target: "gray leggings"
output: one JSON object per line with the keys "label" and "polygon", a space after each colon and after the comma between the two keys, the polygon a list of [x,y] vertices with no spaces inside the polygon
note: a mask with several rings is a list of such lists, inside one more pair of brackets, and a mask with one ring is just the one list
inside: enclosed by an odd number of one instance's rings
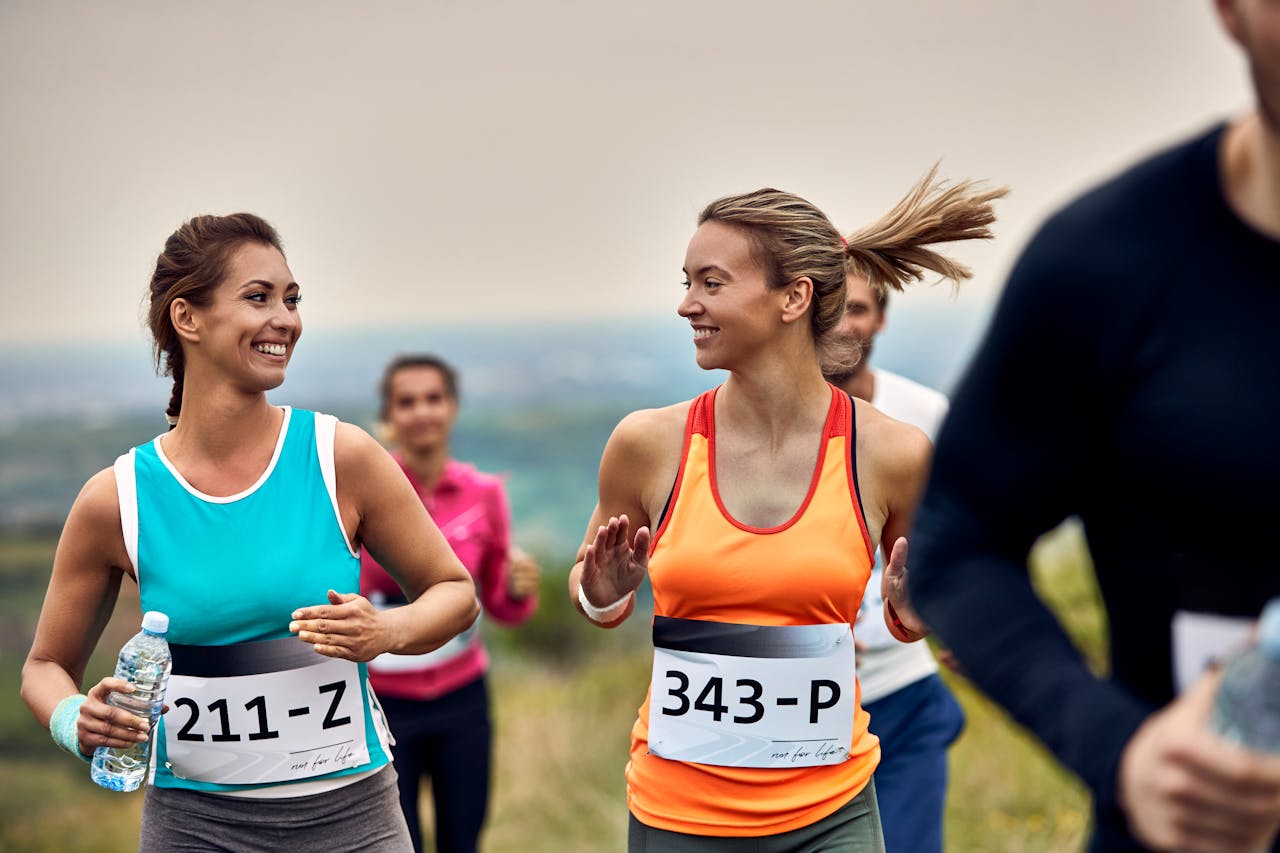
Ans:
{"label": "gray leggings", "polygon": [[381,853],[412,853],[412,844],[399,803],[394,766],[388,764],[382,771],[336,790],[308,796],[273,799],[241,798],[182,789],[147,787],[143,808],[139,853],[167,853],[173,851],[208,853],[250,853],[285,850],[374,851]]}
{"label": "gray leggings", "polygon": [[628,853],[816,853],[823,851],[846,853],[886,853],[873,784],[870,780],[861,792],[834,813],[808,826],[778,834],[755,837],[727,837],[690,835],[653,828],[641,823],[632,814],[628,829]]}

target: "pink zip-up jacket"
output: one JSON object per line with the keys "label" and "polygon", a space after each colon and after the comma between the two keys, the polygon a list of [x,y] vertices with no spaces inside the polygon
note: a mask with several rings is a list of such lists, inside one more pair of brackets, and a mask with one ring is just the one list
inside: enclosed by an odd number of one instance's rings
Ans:
{"label": "pink zip-up jacket", "polygon": [[[401,463],[402,469],[450,546],[474,579],[485,616],[507,625],[517,625],[528,619],[537,608],[537,595],[515,600],[508,592],[508,553],[510,542],[510,510],[501,478],[480,472],[471,465],[450,459],[434,489],[425,488],[415,474]],[[425,656],[382,656],[369,665],[370,680],[377,694],[407,699],[429,700],[440,697],[476,680],[486,672],[489,660],[478,629],[461,635],[438,652]],[[404,603],[404,591],[367,551],[362,553],[361,594],[375,603]]]}

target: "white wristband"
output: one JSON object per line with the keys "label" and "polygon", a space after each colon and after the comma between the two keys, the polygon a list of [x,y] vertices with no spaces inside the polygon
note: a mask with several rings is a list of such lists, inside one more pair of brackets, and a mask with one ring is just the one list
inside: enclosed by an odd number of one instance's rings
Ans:
{"label": "white wristband", "polygon": [[588,600],[581,584],[578,593],[578,601],[584,612],[591,620],[600,623],[608,622],[620,614],[634,596],[634,591],[630,591],[620,599],[605,607],[597,607]]}

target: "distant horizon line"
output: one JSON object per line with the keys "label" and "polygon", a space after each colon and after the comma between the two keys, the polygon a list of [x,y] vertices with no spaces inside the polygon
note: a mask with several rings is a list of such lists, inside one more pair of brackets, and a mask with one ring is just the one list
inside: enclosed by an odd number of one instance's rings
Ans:
{"label": "distant horizon line", "polygon": [[[607,321],[611,324],[630,328],[669,324],[674,327],[685,322],[673,313],[663,312],[616,317],[605,314],[523,320],[515,318],[497,318],[490,320],[464,320],[444,322],[398,323],[378,325],[336,326],[317,321],[309,328],[304,322],[304,339],[313,339],[317,331],[343,337],[359,337],[369,335],[380,335],[392,338],[429,331],[435,333],[482,329],[503,332],[519,331],[523,332],[579,326],[584,322]],[[69,346],[79,349],[104,349],[123,350],[143,343],[150,350],[151,342],[148,330],[141,324],[132,331],[100,336],[75,335],[61,340],[45,334],[28,339],[8,337],[0,341],[0,354],[20,351],[27,354],[49,350],[64,351]],[[967,321],[990,312],[994,301],[981,304],[894,303],[892,309],[894,316],[943,314],[953,319]]]}

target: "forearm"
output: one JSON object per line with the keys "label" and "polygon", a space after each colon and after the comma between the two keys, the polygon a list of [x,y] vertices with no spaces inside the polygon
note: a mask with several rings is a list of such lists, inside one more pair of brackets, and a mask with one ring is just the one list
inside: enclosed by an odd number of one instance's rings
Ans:
{"label": "forearm", "polygon": [[1116,683],[1094,676],[1051,612],[1034,592],[1023,566],[989,552],[980,553],[959,548],[943,553],[931,548],[926,570],[912,572],[911,595],[918,610],[958,658],[971,679],[1020,723],[1032,730],[1061,761],[1081,777],[1104,807],[1115,802],[1116,772],[1120,754],[1134,731],[1151,711]]}
{"label": "forearm", "polygon": [[408,605],[379,612],[386,625],[386,651],[402,654],[420,654],[436,649],[471,625],[479,613],[474,584],[467,577],[435,583]]}
{"label": "forearm", "polygon": [[23,667],[20,690],[22,699],[38,722],[48,729],[51,715],[60,701],[80,691],[80,686],[62,666],[52,661],[29,658]]}

